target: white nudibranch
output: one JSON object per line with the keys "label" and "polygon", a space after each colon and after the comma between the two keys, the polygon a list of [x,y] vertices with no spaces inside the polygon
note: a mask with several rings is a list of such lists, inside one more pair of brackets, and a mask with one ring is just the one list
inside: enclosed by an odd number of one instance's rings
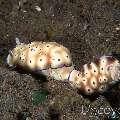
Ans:
{"label": "white nudibranch", "polygon": [[120,65],[119,61],[115,58],[111,56],[103,56],[96,60],[91,62],[92,63],[83,65],[83,67],[81,71],[79,71],[75,70],[71,57],[70,52],[67,48],[55,42],[32,42],[28,44],[20,43],[18,39],[16,41],[17,44],[15,48],[11,51],[9,51],[9,54],[7,58],[7,63],[10,67],[13,66],[18,66],[24,69],[27,69],[34,72],[42,73],[47,76],[49,76],[55,79],[56,80],[68,80],[68,81],[73,87],[78,88],[84,93],[87,95],[90,95],[97,92],[100,93],[106,91],[110,84],[111,85],[112,85],[116,83],[120,80]]}

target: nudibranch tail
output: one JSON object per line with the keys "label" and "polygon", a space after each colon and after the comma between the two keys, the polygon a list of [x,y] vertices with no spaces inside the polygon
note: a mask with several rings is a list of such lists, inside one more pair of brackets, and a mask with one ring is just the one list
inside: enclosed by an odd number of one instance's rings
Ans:
{"label": "nudibranch tail", "polygon": [[99,93],[97,92],[101,93],[105,92],[109,87],[109,85],[112,85],[116,83],[120,80],[120,65],[119,61],[111,56],[102,56],[101,58],[96,61],[91,62],[90,64],[86,64],[83,66],[83,70],[81,72],[76,70],[73,70],[70,74],[69,80],[72,85],[73,86],[80,89],[82,92],[88,95],[90,95],[94,93]]}

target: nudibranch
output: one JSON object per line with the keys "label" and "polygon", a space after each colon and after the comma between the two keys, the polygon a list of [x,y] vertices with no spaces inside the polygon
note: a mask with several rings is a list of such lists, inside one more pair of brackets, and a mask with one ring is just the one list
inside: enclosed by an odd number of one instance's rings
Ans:
{"label": "nudibranch", "polygon": [[118,82],[120,78],[120,65],[119,61],[115,58],[111,56],[103,56],[88,64],[83,65],[83,67],[80,71],[76,70],[75,71],[74,65],[71,58],[70,51],[65,47],[55,42],[32,42],[28,44],[18,42],[20,40],[16,40],[17,45],[16,46],[13,50],[9,51],[9,53],[7,59],[7,63],[10,67],[17,66],[24,68],[22,69],[27,69],[31,71],[41,73],[47,76],[49,76],[55,79],[56,80],[65,80],[69,82],[70,84],[76,88],[80,89],[81,91],[87,95],[90,95],[97,92],[102,93],[107,90],[108,87]]}

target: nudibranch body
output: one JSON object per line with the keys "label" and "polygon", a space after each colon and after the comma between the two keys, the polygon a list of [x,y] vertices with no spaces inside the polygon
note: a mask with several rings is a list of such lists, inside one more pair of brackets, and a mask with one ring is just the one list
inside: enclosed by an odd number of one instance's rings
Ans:
{"label": "nudibranch body", "polygon": [[65,80],[69,82],[73,86],[80,89],[84,93],[88,95],[98,92],[102,92],[106,91],[109,86],[114,84],[119,81],[120,77],[120,65],[119,61],[115,58],[111,56],[103,56],[100,58],[88,64],[83,65],[83,67],[81,71],[79,71],[75,70],[71,57],[70,52],[67,48],[55,42],[31,42],[30,44],[26,44],[18,42],[15,43],[18,43],[15,48],[11,51],[10,52],[7,58],[7,62],[9,66],[19,66],[25,69],[27,69],[35,72],[42,73],[47,76],[53,77],[56,80]]}
{"label": "nudibranch body", "polygon": [[24,68],[22,69],[27,69],[36,72],[40,72],[46,75],[53,77],[53,78],[58,80],[63,79],[67,79],[68,75],[74,68],[72,63],[70,54],[69,50],[65,47],[55,42],[30,42],[32,43],[28,44],[21,43],[17,45],[16,46],[10,53],[7,58],[7,62],[9,66],[18,66]]}

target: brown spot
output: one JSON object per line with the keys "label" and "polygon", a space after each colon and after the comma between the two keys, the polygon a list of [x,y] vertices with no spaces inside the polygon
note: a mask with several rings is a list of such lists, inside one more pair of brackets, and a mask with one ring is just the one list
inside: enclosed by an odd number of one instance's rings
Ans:
{"label": "brown spot", "polygon": [[42,59],[39,60],[42,61]]}
{"label": "brown spot", "polygon": [[99,79],[100,83],[102,79],[100,77]]}
{"label": "brown spot", "polygon": [[90,89],[86,89],[90,92],[92,90]]}
{"label": "brown spot", "polygon": [[116,60],[114,57],[110,56],[111,57],[107,57],[108,65],[113,64]]}
{"label": "brown spot", "polygon": [[31,51],[33,51],[33,48],[31,48]]}
{"label": "brown spot", "polygon": [[94,86],[96,84],[94,80],[93,83]]}
{"label": "brown spot", "polygon": [[83,77],[84,70],[83,65],[81,65],[80,64],[79,69],[82,74]]}
{"label": "brown spot", "polygon": [[47,65],[50,65],[51,59],[51,57],[49,53],[46,55],[47,59]]}
{"label": "brown spot", "polygon": [[60,59],[57,60],[60,61]]}
{"label": "brown spot", "polygon": [[[100,82],[99,79],[102,75],[101,76],[100,71],[98,75],[96,78],[97,84],[98,82],[98,88],[100,86]],[[102,79],[102,78],[101,77],[101,79]]]}
{"label": "brown spot", "polygon": [[91,83],[92,75],[91,77],[87,79],[87,85],[91,87],[92,87],[90,81]]}
{"label": "brown spot", "polygon": [[87,64],[88,69],[91,70],[92,69],[91,64]]}
{"label": "brown spot", "polygon": [[103,72],[103,67],[101,69]]}
{"label": "brown spot", "polygon": [[100,65],[100,59],[95,59],[94,62],[98,68]]}
{"label": "brown spot", "polygon": [[66,56],[67,58],[69,57],[67,56]]}

